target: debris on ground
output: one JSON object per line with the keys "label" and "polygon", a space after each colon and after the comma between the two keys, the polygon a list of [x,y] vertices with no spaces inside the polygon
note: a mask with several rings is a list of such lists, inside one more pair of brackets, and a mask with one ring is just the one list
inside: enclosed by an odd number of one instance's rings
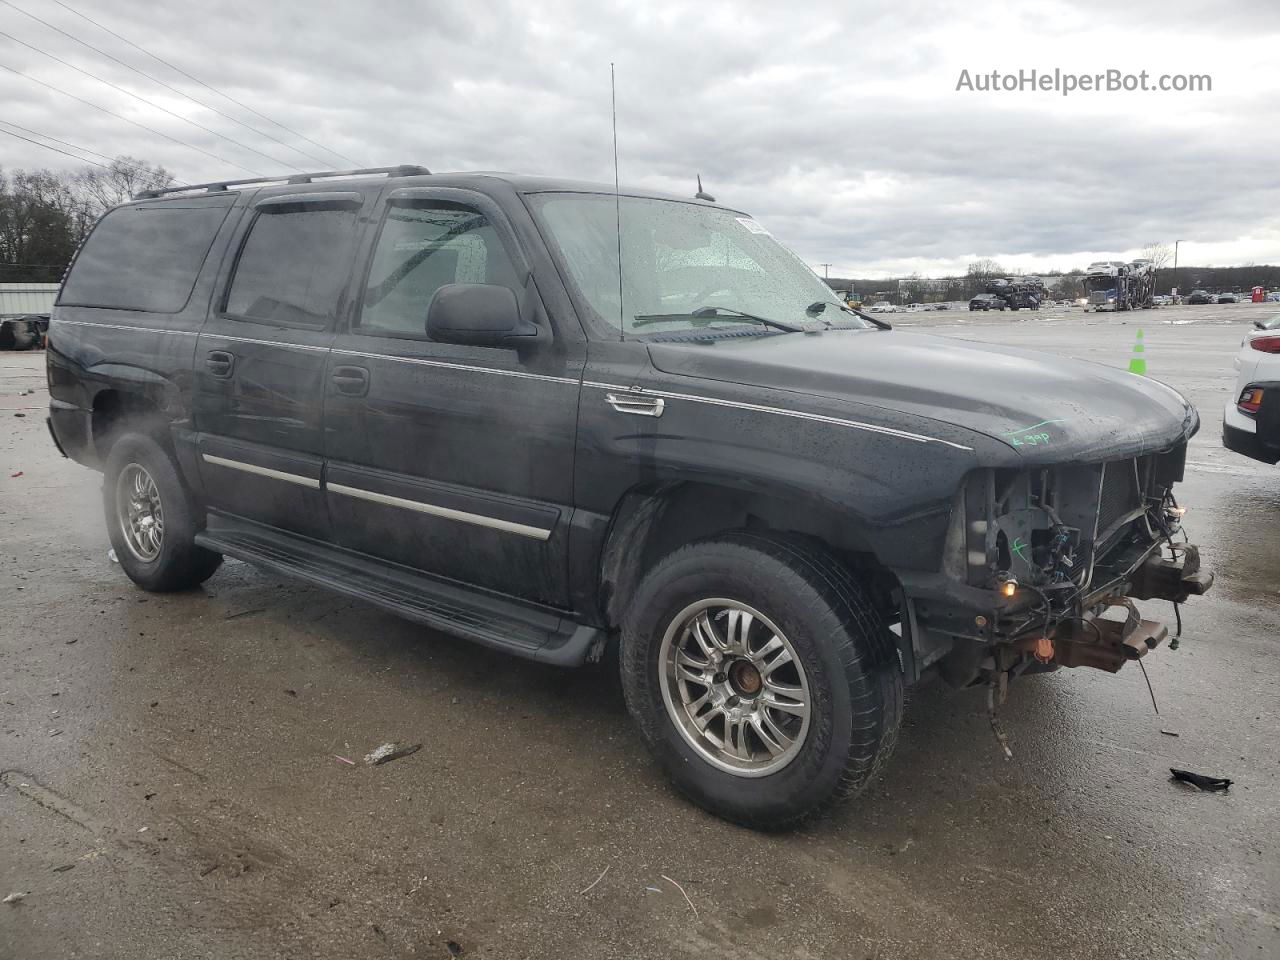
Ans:
{"label": "debris on ground", "polygon": [[69,871],[75,867],[75,863],[68,863],[53,868],[53,872],[61,873]]}
{"label": "debris on ground", "polygon": [[333,755],[334,759],[338,760],[346,764],[354,766],[357,765],[354,761],[345,757],[338,755]]}
{"label": "debris on ground", "polygon": [[606,866],[604,870],[600,874],[591,884],[579,892],[579,895],[584,895],[596,886],[604,877],[608,872],[612,864]]}
{"label": "debris on ground", "polygon": [[446,942],[446,947],[449,953],[453,957],[459,957],[463,952],[463,948],[456,941],[450,940]]}
{"label": "debris on ground", "polygon": [[1180,735],[1176,730],[1162,728],[1160,731],[1161,734],[1173,737],[1179,737]]}
{"label": "debris on ground", "polygon": [[697,909],[682,886],[678,882],[666,875],[660,875],[662,879],[666,880],[673,885],[680,891],[693,913],[696,921],[700,919]]}
{"label": "debris on ground", "polygon": [[1208,776],[1174,768],[1170,768],[1172,779],[1191,784],[1204,791],[1227,791],[1233,782],[1231,779]]}
{"label": "debris on ground", "polygon": [[24,900],[29,894],[29,892],[13,892],[5,897],[0,903],[9,904],[16,904]]}
{"label": "debris on ground", "polygon": [[389,742],[383,744],[365,756],[365,763],[371,765],[381,765],[414,754],[423,747],[422,743],[408,745],[398,742]]}
{"label": "debris on ground", "polygon": [[115,563],[119,563],[114,547],[108,551],[107,556],[110,562]]}
{"label": "debris on ground", "polygon": [[19,470],[10,474],[11,478],[18,478],[24,476],[24,471]]}

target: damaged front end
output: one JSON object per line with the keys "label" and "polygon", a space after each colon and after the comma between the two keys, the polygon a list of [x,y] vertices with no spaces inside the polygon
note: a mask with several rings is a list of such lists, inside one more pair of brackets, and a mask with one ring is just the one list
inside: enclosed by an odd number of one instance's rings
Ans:
{"label": "damaged front end", "polygon": [[1162,643],[1170,633],[1163,623],[1143,618],[1134,601],[1157,599],[1178,604],[1211,588],[1214,576],[1201,568],[1198,549],[1186,540],[1172,486],[1183,478],[1185,443],[1165,451],[1105,462],[1016,469],[986,469],[973,472],[955,498],[941,574],[903,578],[913,671],[917,678],[935,672],[956,687],[986,682],[1002,692],[1009,678],[1023,673],[1083,665],[1113,672]]}

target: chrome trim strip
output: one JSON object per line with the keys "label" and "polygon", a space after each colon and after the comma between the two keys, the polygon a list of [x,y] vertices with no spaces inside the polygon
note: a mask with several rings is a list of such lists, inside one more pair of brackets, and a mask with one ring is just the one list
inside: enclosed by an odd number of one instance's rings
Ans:
{"label": "chrome trim strip", "polygon": [[[333,348],[332,353],[336,355],[407,363],[466,372],[480,373],[529,380],[575,385],[639,396],[688,401],[837,425],[923,443],[939,443],[962,451],[973,451],[972,447],[938,438],[841,418],[757,404],[657,390],[638,390],[622,385],[589,381],[526,372],[422,358],[399,356]],[[269,341],[210,333],[208,337],[237,342],[261,344],[310,351],[330,351],[327,347]],[[198,334],[188,331],[166,330],[79,321],[58,320],[53,322],[157,333],[194,336]]]}
{"label": "chrome trim strip", "polygon": [[214,332],[208,332],[203,334],[209,340],[223,340],[233,342],[294,349],[298,350],[316,352],[328,352],[331,347],[266,340],[259,338],[240,337]]}
{"label": "chrome trim strip", "polygon": [[334,348],[333,353],[338,355],[372,359],[380,359],[461,371],[483,373],[516,378],[577,385],[580,381],[575,378],[553,376],[526,372],[422,358],[397,356]]}
{"label": "chrome trim strip", "polygon": [[403,508],[426,514],[512,533],[544,541],[549,540],[552,530],[545,529],[427,503],[334,483],[326,483],[327,491],[385,505]]}
{"label": "chrome trim strip", "polygon": [[202,459],[209,463],[244,472],[292,483],[314,489],[319,489],[321,485],[320,480],[230,459],[206,453],[202,453]]}
{"label": "chrome trim strip", "polygon": [[826,423],[887,435],[923,443],[939,443],[959,450],[972,451],[972,447],[933,437],[857,421],[800,411],[749,403],[649,389],[637,390],[617,385],[584,381],[583,386],[610,391],[622,391],[637,398],[654,397],[680,400],[746,410]]}
{"label": "chrome trim strip", "polygon": [[72,320],[57,318],[52,318],[50,322],[51,327],[55,324],[60,325],[64,324],[78,326],[159,334],[163,335],[198,336],[197,331],[177,330],[98,322]]}

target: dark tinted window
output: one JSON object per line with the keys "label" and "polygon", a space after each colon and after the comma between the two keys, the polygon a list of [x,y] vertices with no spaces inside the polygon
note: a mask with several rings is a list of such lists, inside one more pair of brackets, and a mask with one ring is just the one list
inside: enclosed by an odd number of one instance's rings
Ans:
{"label": "dark tinted window", "polygon": [[259,212],[241,252],[227,298],[226,313],[239,318],[294,325],[324,326],[332,319],[349,272],[357,215],[354,209],[317,208],[304,206]]}
{"label": "dark tinted window", "polygon": [[59,304],[139,310],[162,313],[176,313],[184,307],[217,232],[235,198],[229,196],[210,198],[191,198],[125,206],[108,212],[88,237],[61,292]]}
{"label": "dark tinted window", "polygon": [[449,203],[389,207],[372,260],[359,326],[364,332],[424,335],[428,305],[440,286],[453,283],[483,283],[504,285],[520,292],[516,271],[491,222],[476,209]]}

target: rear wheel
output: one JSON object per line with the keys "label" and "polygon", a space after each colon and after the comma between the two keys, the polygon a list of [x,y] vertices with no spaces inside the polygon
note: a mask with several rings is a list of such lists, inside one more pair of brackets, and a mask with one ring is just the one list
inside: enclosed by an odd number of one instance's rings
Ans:
{"label": "rear wheel", "polygon": [[112,445],[105,464],[103,494],[106,523],[116,558],[128,576],[143,589],[159,592],[185,589],[199,585],[214,573],[222,561],[221,555],[194,545],[198,513],[170,455],[152,437],[142,433],[124,433]]}
{"label": "rear wheel", "polygon": [[626,702],[644,737],[675,786],[701,806],[729,820],[760,829],[788,829],[866,787],[894,746],[902,710],[902,678],[893,638],[859,587],[827,553],[811,545],[743,533],[685,546],[665,559],[644,579],[623,624],[621,668]]}

